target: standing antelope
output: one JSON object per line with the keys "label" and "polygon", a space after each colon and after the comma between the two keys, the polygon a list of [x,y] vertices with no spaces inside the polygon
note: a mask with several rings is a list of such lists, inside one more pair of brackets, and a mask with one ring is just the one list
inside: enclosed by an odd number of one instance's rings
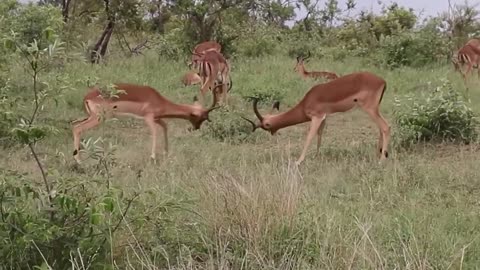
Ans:
{"label": "standing antelope", "polygon": [[304,65],[304,61],[311,57],[310,51],[307,57],[298,56],[297,59],[296,57],[297,61],[296,65],[293,70],[300,74],[303,78],[311,78],[315,79],[324,78],[328,80],[328,81],[333,80],[338,78],[338,75],[334,73],[330,72],[322,71],[312,71],[310,72],[305,69]]}
{"label": "standing antelope", "polygon": [[198,73],[191,71],[192,72],[187,72],[182,78],[182,82],[184,85],[185,86],[193,85],[197,84],[202,83],[202,79]]}
{"label": "standing antelope", "polygon": [[[305,141],[303,150],[299,158],[296,162],[297,166],[304,160],[307,150],[315,134],[318,134],[317,149],[318,154],[321,141],[322,132],[326,124],[326,118],[331,114],[348,111],[357,106],[363,109],[377,125],[380,133],[377,152],[381,154],[380,161],[388,157],[387,149],[390,137],[390,127],[379,111],[379,106],[386,88],[386,84],[385,80],[369,72],[360,72],[347,75],[326,83],[313,86],[296,106],[284,113],[261,115],[257,108],[257,99],[253,103],[253,110],[260,122],[256,124],[252,121],[246,118],[241,117],[251,123],[254,131],[259,128],[269,131],[273,136],[279,129],[306,122],[311,121],[309,131]],[[279,108],[278,102],[273,105],[272,111]]]}
{"label": "standing antelope", "polygon": [[220,53],[222,48],[220,44],[214,41],[206,41],[196,45],[193,50],[193,52],[191,56],[191,61],[192,62],[188,63],[189,68],[192,68],[192,64],[194,68],[197,68],[196,63],[197,65],[198,60],[201,56],[197,55],[204,53],[202,52],[211,51],[215,51],[219,53]]}
{"label": "standing antelope", "polygon": [[[455,70],[456,71],[460,71],[460,65],[458,57],[458,50],[457,52],[452,54],[452,56],[451,60],[454,66]],[[466,42],[464,46],[469,45],[479,49],[480,51],[480,39],[474,38],[472,38]]]}
{"label": "standing antelope", "polygon": [[88,114],[87,118],[77,120],[73,121],[73,128],[74,150],[73,155],[76,161],[80,163],[79,155],[80,137],[82,133],[99,125],[101,114],[105,111],[105,117],[109,118],[113,116],[130,116],[143,119],[150,130],[152,137],[151,159],[156,159],[157,126],[162,127],[164,135],[164,146],[165,153],[168,153],[167,125],[163,118],[178,118],[190,121],[194,129],[199,129],[201,125],[205,120],[210,121],[209,116],[209,112],[219,107],[214,107],[216,103],[215,98],[211,107],[205,110],[195,97],[193,105],[179,104],[170,101],[161,95],[153,87],[130,84],[120,83],[115,85],[115,89],[124,90],[118,93],[116,97],[104,98],[98,88],[94,87],[85,95],[83,103],[85,109]]}
{"label": "standing antelope", "polygon": [[[455,67],[455,70],[460,72],[464,79],[465,84],[466,82],[468,73],[473,72],[472,68],[477,68],[478,72],[478,76],[480,77],[480,66],[479,68],[480,60],[480,49],[470,44],[466,44],[457,52],[456,61],[452,61]],[[463,66],[467,64],[467,68],[465,72],[462,71],[460,66]]]}
{"label": "standing antelope", "polygon": [[[202,85],[200,89],[200,93],[203,101],[206,93],[208,89],[212,89],[217,83],[221,88],[220,93],[223,97],[223,103],[226,104],[227,102],[227,92],[231,90],[232,86],[232,82],[230,74],[230,67],[228,63],[222,54],[216,51],[206,51],[199,54],[193,53],[200,57],[194,61],[198,63],[199,69],[199,74],[202,79]],[[229,85],[226,90],[225,85]]]}

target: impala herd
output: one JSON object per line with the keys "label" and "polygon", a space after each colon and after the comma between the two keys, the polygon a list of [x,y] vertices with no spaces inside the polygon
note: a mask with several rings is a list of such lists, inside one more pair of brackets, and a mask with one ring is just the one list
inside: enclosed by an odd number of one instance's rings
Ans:
{"label": "impala herd", "polygon": [[[199,129],[205,120],[210,121],[209,113],[219,107],[220,100],[227,105],[227,94],[233,86],[230,74],[230,65],[222,53],[222,46],[214,41],[207,41],[194,46],[188,66],[197,70],[188,72],[181,78],[184,86],[200,84],[200,100],[195,96],[192,104],[177,104],[160,95],[153,87],[123,83],[115,83],[115,88],[120,91],[115,97],[104,97],[98,87],[92,87],[84,98],[83,104],[88,117],[73,121],[74,158],[79,164],[80,137],[82,133],[99,125],[102,117],[110,118],[116,116],[128,115],[142,119],[148,127],[152,136],[151,149],[151,158],[156,159],[157,128],[162,127],[164,138],[164,152],[168,153],[168,142],[166,118],[175,118],[189,120],[194,129]],[[270,113],[261,115],[257,107],[257,99],[253,100],[253,112],[259,121],[255,122],[247,118],[241,117],[251,124],[254,132],[258,127],[267,131],[274,135],[280,129],[306,122],[310,122],[310,127],[305,140],[302,152],[296,162],[297,166],[305,159],[306,153],[313,139],[317,134],[317,154],[320,146],[322,133],[325,127],[328,116],[335,113],[346,112],[356,107],[360,108],[368,114],[379,130],[377,153],[382,161],[388,157],[388,146],[390,138],[390,126],[380,113],[379,107],[386,88],[386,81],[380,77],[369,72],[357,72],[342,76],[327,71],[307,71],[304,65],[311,55],[310,51],[306,57],[298,56],[294,70],[303,78],[324,79],[328,82],[313,85],[306,93],[299,103],[289,110],[282,113],[274,111],[279,111],[279,102],[274,102]],[[456,71],[460,71],[465,81],[467,74],[477,67],[480,77],[480,39],[471,39],[461,48],[457,52],[451,59]],[[204,107],[205,95],[208,90],[212,91],[213,101],[209,108]],[[467,66],[467,71],[462,71],[462,66]]]}

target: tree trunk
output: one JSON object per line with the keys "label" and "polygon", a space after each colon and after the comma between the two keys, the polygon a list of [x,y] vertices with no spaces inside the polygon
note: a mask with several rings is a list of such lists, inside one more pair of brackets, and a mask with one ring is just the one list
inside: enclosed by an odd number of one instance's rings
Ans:
{"label": "tree trunk", "polygon": [[71,3],[72,0],[62,0],[62,12],[63,20],[65,23],[68,22],[69,16],[69,7]]}
{"label": "tree trunk", "polygon": [[92,50],[90,54],[90,62],[93,64],[98,64],[101,58],[103,58],[105,55],[110,39],[114,29],[115,24],[115,20],[111,13],[110,14],[109,5],[109,0],[104,0],[105,6],[105,12],[107,16],[107,25],[104,30],[102,34]]}
{"label": "tree trunk", "polygon": [[90,56],[90,60],[92,64],[97,64],[101,61],[99,60],[104,57],[110,40],[112,34],[114,29],[114,23],[110,20],[107,25],[99,39],[92,50]]}

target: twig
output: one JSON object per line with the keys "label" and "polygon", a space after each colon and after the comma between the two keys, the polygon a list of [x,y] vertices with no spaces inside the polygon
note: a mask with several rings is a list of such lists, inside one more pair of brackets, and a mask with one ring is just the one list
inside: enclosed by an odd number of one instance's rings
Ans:
{"label": "twig", "polygon": [[35,151],[32,143],[29,143],[28,145],[37,164],[41,172],[42,177],[44,182],[45,187],[48,194],[49,203],[51,204],[52,199],[53,200],[51,196],[50,187],[47,180],[46,174],[40,161]]}
{"label": "twig", "polygon": [[37,68],[33,65],[32,64],[33,74],[33,86],[34,96],[35,106],[34,111],[30,119],[29,125],[31,126],[33,123],[36,117],[37,111],[38,113],[39,104],[38,99],[37,82],[38,72]]}

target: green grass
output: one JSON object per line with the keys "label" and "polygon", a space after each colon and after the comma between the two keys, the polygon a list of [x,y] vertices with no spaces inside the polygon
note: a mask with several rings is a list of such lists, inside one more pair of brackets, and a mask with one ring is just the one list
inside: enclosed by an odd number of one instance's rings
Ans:
{"label": "green grass", "polygon": [[[153,164],[149,161],[150,137],[147,128],[138,120],[111,121],[84,135],[83,139],[102,137],[115,146],[114,163],[109,167],[111,184],[127,193],[152,191],[153,195],[141,195],[125,225],[112,242],[111,251],[120,269],[128,265],[139,270],[141,265],[146,269],[458,269],[478,269],[480,262],[480,178],[478,153],[479,145],[421,145],[408,151],[396,148],[392,142],[389,161],[379,164],[376,158],[375,147],[378,134],[375,126],[363,112],[358,110],[329,117],[319,155],[315,155],[315,144],[311,146],[304,163],[298,168],[293,165],[300,153],[308,124],[282,129],[275,137],[260,130],[244,143],[231,143],[204,136],[210,123],[205,123],[200,131],[186,132],[190,124],[181,120],[169,120],[170,154]],[[48,138],[37,146],[41,161],[48,167],[49,176],[59,182],[69,179],[103,179],[96,173],[95,160],[86,160],[81,170],[73,170],[71,129],[68,122],[83,116],[82,99],[87,90],[84,82],[87,77],[97,77],[103,82],[126,82],[151,85],[166,97],[176,102],[189,103],[198,92],[198,86],[184,88],[179,79],[186,70],[183,63],[168,62],[154,55],[122,60],[111,60],[105,65],[92,65],[75,62],[46,77],[53,83],[54,75],[67,76],[73,88],[64,92],[57,107],[49,103],[41,113],[40,121],[46,121],[59,129],[59,134]],[[282,93],[281,112],[297,103],[315,82],[302,80],[293,70],[296,60],[283,57],[270,57],[260,59],[234,60],[232,74],[234,85],[230,97],[232,120],[241,115],[253,117],[252,107],[241,98],[258,89],[274,89]],[[428,82],[437,83],[443,78],[449,78],[459,91],[466,92],[460,77],[450,66],[437,66],[420,70],[407,68],[391,71],[364,65],[359,59],[348,59],[342,62],[313,59],[305,66],[309,70],[325,69],[343,74],[361,70],[371,71],[385,78],[388,85],[381,108],[395,135],[392,107],[394,95],[424,91],[422,85]],[[27,173],[29,181],[40,181],[38,170],[27,148],[17,148],[1,155],[0,166]],[[480,112],[480,92],[474,79],[469,93],[475,112]],[[20,82],[25,80],[21,72],[13,80]],[[158,151],[164,150],[160,136]],[[221,120],[212,111],[212,120]],[[265,111],[271,107],[264,105],[260,109]]]}

